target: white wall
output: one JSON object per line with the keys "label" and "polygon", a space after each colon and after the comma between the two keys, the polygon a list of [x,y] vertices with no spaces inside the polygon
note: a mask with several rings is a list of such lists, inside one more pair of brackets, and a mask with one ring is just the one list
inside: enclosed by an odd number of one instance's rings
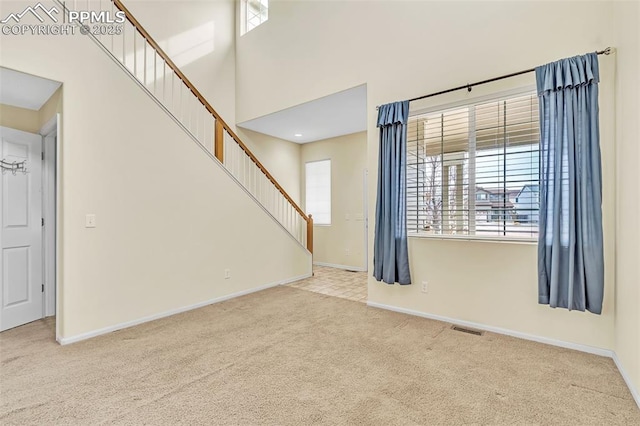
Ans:
{"label": "white wall", "polygon": [[[245,121],[363,83],[368,87],[368,134],[369,206],[370,219],[374,217],[378,148],[375,106],[525,69],[558,59],[600,49],[612,43],[612,2],[368,2],[332,2],[271,2],[268,21],[236,41],[237,120]],[[550,338],[610,349],[614,347],[615,282],[613,257],[615,245],[615,149],[613,108],[614,58],[601,57],[603,71],[601,127],[605,186],[604,195],[607,275],[604,308],[602,316],[548,308],[537,304],[536,253],[533,245],[411,239],[410,251],[415,283],[427,278],[432,285],[429,294],[421,294],[418,286],[390,286],[369,280],[369,301],[458,318]],[[515,80],[482,89],[496,91],[534,83],[530,74],[527,81]],[[369,226],[371,243],[374,226],[372,221]],[[434,100],[443,103],[454,99],[442,98]],[[482,94],[483,90],[474,90],[471,96]],[[458,259],[455,265],[443,259]]]}
{"label": "white wall", "polygon": [[314,225],[314,262],[336,265],[349,269],[364,270],[366,266],[365,260],[364,183],[364,174],[367,158],[367,136],[365,131],[353,134],[319,141],[302,145],[300,167],[301,180],[300,184],[303,201],[306,193],[305,163],[313,161],[331,159],[332,216],[331,225]]}
{"label": "white wall", "polygon": [[638,399],[640,396],[640,253],[640,227],[637,220],[640,216],[640,178],[638,173],[640,131],[638,121],[640,114],[640,85],[638,80],[640,73],[640,34],[638,28],[640,24],[640,7],[638,2],[615,2],[614,10],[615,45],[617,49],[616,134],[618,143],[617,162],[617,223],[618,235],[616,249],[616,304],[615,327],[615,351],[623,367],[636,390]]}
{"label": "white wall", "polygon": [[[60,145],[60,258],[57,324],[60,337],[67,339],[93,331],[310,273],[310,255],[285,232],[191,140],[86,36],[1,36],[0,65],[63,82],[62,141]],[[1,2],[0,15],[24,9],[30,2]],[[91,230],[84,227],[86,213],[96,213],[97,227]],[[223,279],[226,268],[231,270],[231,280]]]}

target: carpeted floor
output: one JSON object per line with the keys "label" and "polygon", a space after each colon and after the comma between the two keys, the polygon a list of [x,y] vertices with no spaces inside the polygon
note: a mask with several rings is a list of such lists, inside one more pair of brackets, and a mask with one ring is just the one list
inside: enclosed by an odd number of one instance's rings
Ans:
{"label": "carpeted floor", "polygon": [[480,337],[451,330],[447,324],[366,307],[364,304],[288,287],[279,287],[63,347],[53,341],[53,321],[39,321],[0,334],[1,387],[0,424],[92,424],[298,424],[409,425],[481,424],[640,425],[640,414],[611,359],[488,333]]}

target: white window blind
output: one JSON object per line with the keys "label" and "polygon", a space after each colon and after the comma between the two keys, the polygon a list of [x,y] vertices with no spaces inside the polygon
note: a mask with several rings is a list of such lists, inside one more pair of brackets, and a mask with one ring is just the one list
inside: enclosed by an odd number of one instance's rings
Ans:
{"label": "white window blind", "polygon": [[323,160],[321,161],[309,162],[305,164],[305,180],[306,184],[305,199],[306,212],[313,215],[314,224],[319,225],[331,225],[331,160]]}
{"label": "white window blind", "polygon": [[516,96],[429,113],[411,115],[408,123],[407,148],[407,223],[409,233],[444,235],[469,235],[504,238],[537,238],[539,211],[539,120],[538,101],[535,93]]}
{"label": "white window blind", "polygon": [[250,31],[268,20],[268,0],[242,0],[242,11],[243,21],[242,19],[243,28],[242,35]]}

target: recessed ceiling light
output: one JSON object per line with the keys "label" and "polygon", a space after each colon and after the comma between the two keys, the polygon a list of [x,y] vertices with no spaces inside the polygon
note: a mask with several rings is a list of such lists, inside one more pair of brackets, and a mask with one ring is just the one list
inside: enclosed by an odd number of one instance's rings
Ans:
{"label": "recessed ceiling light", "polygon": [[302,134],[298,133],[294,134],[295,137],[302,137]]}

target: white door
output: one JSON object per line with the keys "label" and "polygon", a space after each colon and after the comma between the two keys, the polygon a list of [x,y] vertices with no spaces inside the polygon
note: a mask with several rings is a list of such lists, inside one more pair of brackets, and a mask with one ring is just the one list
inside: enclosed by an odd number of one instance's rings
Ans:
{"label": "white door", "polygon": [[9,162],[26,160],[27,173],[18,172],[14,174],[8,171],[1,174],[2,181],[0,197],[1,224],[0,241],[2,252],[0,263],[1,290],[0,295],[0,332],[41,318],[43,314],[43,304],[42,285],[43,281],[42,248],[42,230],[41,226],[42,210],[42,181],[41,174],[42,170],[41,155],[42,145],[40,136],[0,126],[1,152],[0,158]]}

